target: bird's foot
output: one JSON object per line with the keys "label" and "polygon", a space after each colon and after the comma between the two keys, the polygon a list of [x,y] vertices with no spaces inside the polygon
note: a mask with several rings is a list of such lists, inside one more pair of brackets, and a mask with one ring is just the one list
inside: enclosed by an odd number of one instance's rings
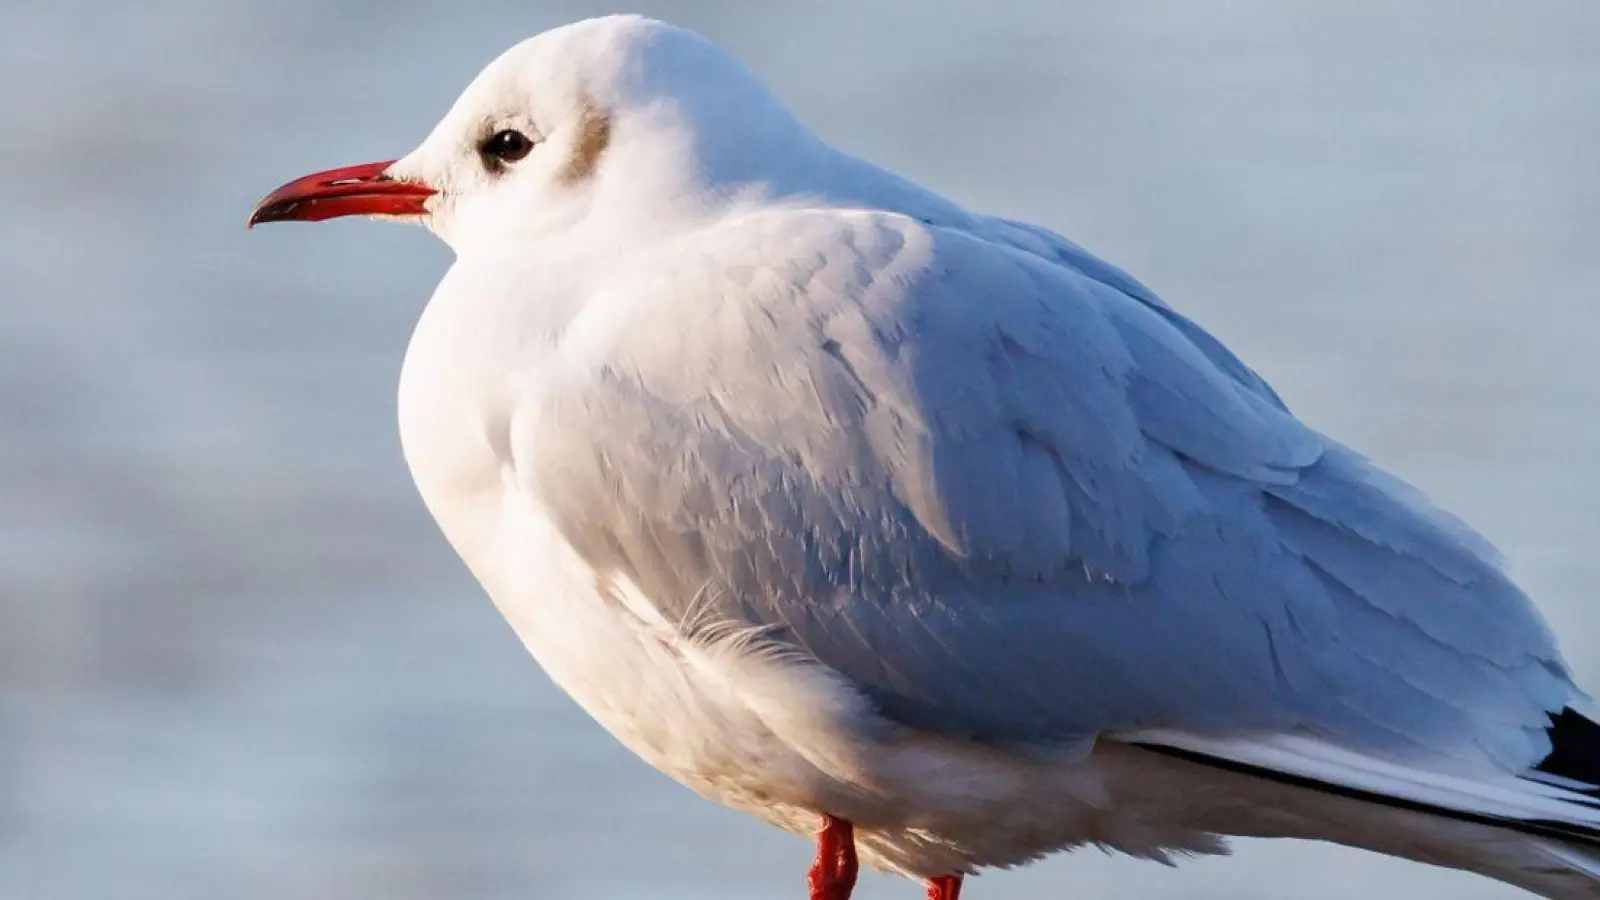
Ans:
{"label": "bird's foot", "polygon": [[857,879],[858,865],[852,823],[824,813],[822,827],[817,837],[817,855],[808,874],[810,900],[850,900]]}
{"label": "bird's foot", "polygon": [[959,900],[964,877],[961,873],[932,878],[928,880],[927,895],[928,900]]}

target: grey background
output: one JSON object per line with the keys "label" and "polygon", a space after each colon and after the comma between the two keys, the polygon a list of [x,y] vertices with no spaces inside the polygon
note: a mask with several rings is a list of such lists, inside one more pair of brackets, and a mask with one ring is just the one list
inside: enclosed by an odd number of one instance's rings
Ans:
{"label": "grey background", "polygon": [[[806,845],[700,800],[634,760],[549,684],[445,546],[411,489],[393,434],[393,385],[408,333],[449,255],[423,231],[354,222],[243,231],[244,214],[261,193],[306,170],[403,154],[484,62],[524,35],[606,9],[584,2],[386,3],[8,2],[0,8],[0,898],[189,900],[801,897]],[[1049,224],[1126,267],[1217,333],[1274,382],[1297,412],[1423,486],[1498,541],[1558,629],[1586,685],[1600,686],[1592,461],[1600,447],[1597,275],[1600,6],[1591,1],[1073,3],[634,3],[711,36],[745,59],[824,136],[973,206]],[[1315,845],[1240,843],[1236,857],[1169,869],[1085,852],[976,881],[973,898],[1508,898],[1516,892],[1473,878]],[[873,877],[861,898],[920,897],[917,887]]]}

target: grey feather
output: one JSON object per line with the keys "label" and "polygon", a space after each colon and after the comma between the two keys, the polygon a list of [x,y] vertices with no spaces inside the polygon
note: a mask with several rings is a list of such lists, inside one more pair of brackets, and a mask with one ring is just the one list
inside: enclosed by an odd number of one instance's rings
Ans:
{"label": "grey feather", "polygon": [[748,626],[842,674],[896,723],[933,732],[1005,743],[1068,742],[1114,731],[1160,727],[1219,733],[1306,730],[1354,747],[1528,766],[1547,750],[1544,716],[1576,693],[1548,630],[1483,540],[1404,485],[1297,421],[1257,375],[1135,281],[1050,233],[997,219],[942,226],[891,214],[788,209],[731,221],[654,261],[651,280],[622,277],[607,290],[629,304],[629,325],[597,359],[573,360],[538,414],[525,417],[520,464],[563,533],[595,568],[627,577],[694,638],[713,624]]}

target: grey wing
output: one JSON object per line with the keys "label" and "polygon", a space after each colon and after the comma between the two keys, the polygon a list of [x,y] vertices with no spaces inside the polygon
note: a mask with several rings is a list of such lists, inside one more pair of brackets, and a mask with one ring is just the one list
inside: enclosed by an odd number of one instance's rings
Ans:
{"label": "grey wing", "polygon": [[695,638],[751,629],[844,675],[891,720],[925,731],[1003,742],[1069,741],[1107,732],[1160,727],[1206,733],[1301,729],[1362,748],[1483,758],[1524,768],[1546,751],[1545,716],[1575,694],[1550,632],[1480,538],[1409,488],[1292,418],[1276,400],[1163,307],[1104,277],[974,236],[880,215],[793,211],[747,222],[634,292],[691,292],[694,302],[638,302],[604,367],[587,369],[538,420],[536,485],[561,530],[596,568],[625,575]]}
{"label": "grey wing", "polygon": [[1198,325],[1173,309],[1147,287],[1122,270],[1096,257],[1079,245],[1052,231],[1032,224],[996,217],[983,217],[973,225],[984,236],[1060,264],[1152,308],[1219,369],[1244,387],[1260,395],[1281,409],[1286,408],[1276,392],[1258,375],[1215,338]]}

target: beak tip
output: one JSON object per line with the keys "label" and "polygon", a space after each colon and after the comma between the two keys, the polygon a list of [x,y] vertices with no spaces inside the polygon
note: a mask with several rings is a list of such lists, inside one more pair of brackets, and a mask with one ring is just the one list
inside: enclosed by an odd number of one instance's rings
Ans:
{"label": "beak tip", "polygon": [[269,204],[270,198],[264,198],[252,207],[245,221],[245,226],[247,230],[251,230],[257,225],[268,220],[264,214]]}
{"label": "beak tip", "polygon": [[276,191],[257,202],[248,215],[245,223],[247,230],[252,229],[257,225],[284,220],[286,218],[292,218],[292,212],[302,204],[294,200],[281,198]]}

